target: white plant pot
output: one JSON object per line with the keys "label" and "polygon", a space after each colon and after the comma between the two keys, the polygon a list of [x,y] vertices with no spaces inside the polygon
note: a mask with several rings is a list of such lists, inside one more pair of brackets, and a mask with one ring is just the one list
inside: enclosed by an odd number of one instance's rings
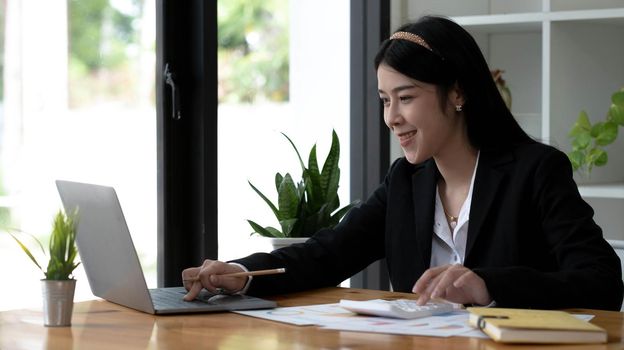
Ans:
{"label": "white plant pot", "polygon": [[50,280],[42,279],[41,281],[43,301],[44,325],[48,327],[55,327],[70,326],[73,309],[73,303],[76,280]]}
{"label": "white plant pot", "polygon": [[276,249],[277,249],[296,243],[301,243],[306,241],[309,237],[287,238],[276,238],[266,237],[258,235],[255,235],[249,238],[251,239],[250,253],[261,252],[265,252],[269,253]]}
{"label": "white plant pot", "polygon": [[309,237],[299,237],[295,238],[268,238],[269,241],[272,247],[272,250],[278,249],[296,243],[302,243],[308,240]]}

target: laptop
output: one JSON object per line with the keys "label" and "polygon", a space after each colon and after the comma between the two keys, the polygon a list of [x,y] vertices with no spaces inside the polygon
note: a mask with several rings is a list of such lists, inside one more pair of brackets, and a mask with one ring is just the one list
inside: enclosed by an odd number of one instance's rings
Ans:
{"label": "laptop", "polygon": [[66,212],[71,213],[78,207],[78,219],[76,241],[81,260],[93,294],[111,302],[151,314],[171,314],[258,309],[277,307],[275,302],[245,295],[214,295],[205,290],[193,301],[187,302],[182,299],[186,292],[184,287],[148,289],[119,201],[114,188],[91,184],[57,180],[56,185]]}

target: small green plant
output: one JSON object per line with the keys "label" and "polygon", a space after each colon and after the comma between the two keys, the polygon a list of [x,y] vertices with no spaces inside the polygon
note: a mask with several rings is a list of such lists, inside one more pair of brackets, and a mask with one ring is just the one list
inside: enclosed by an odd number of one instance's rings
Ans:
{"label": "small green plant", "polygon": [[[45,272],[31,252],[21,240],[17,237],[15,233],[9,232],[9,233],[27,255],[44,274],[46,280],[66,280],[73,279],[72,272],[80,263],[75,261],[77,257],[77,248],[75,243],[76,233],[76,221],[77,213],[75,212],[71,215],[65,215],[60,209],[54,219],[52,232],[50,237],[49,248],[49,259],[47,268]],[[45,250],[42,244],[36,237],[29,235],[39,246],[45,255]]]}
{"label": "small green plant", "polygon": [[269,199],[250,182],[249,183],[252,188],[269,206],[280,224],[281,230],[270,226],[264,227],[248,219],[248,221],[255,233],[268,237],[309,237],[319,230],[325,228],[330,228],[336,225],[341,219],[357,202],[357,200],[338,210],[340,203],[337,191],[339,186],[340,172],[338,165],[340,153],[340,147],[337,135],[333,130],[332,135],[332,143],[321,172],[317,163],[316,144],[312,147],[306,167],[296,146],[286,134],[281,133],[291,144],[299,159],[302,170],[302,180],[295,184],[289,172],[283,176],[278,172],[275,177],[275,184],[278,195],[277,205],[273,204]]}
{"label": "small green plant", "polygon": [[606,151],[603,147],[612,143],[617,139],[619,126],[624,126],[624,88],[616,92],[611,97],[611,104],[605,119],[607,120],[598,122],[592,125],[586,112],[581,110],[578,118],[568,134],[571,139],[572,151],[568,155],[574,170],[582,171],[588,178],[594,166],[603,166],[607,164],[608,160],[608,156]]}

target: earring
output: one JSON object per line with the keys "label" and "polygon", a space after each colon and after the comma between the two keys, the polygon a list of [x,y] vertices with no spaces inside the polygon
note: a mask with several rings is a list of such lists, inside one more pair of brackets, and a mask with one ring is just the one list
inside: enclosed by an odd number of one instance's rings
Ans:
{"label": "earring", "polygon": [[457,112],[461,112],[462,111],[462,107],[464,106],[458,104],[458,105],[455,106],[455,108]]}

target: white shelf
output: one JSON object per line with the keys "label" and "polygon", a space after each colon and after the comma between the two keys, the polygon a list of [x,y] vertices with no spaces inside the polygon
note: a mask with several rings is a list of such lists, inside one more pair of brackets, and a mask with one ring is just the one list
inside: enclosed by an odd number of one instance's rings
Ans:
{"label": "white shelf", "polygon": [[541,119],[541,114],[539,113],[529,113],[513,112],[512,110],[514,117],[524,119],[534,119],[538,120]]}
{"label": "white shelf", "polygon": [[471,27],[474,26],[482,26],[486,27],[490,26],[497,29],[501,26],[511,26],[515,25],[526,26],[529,28],[539,29],[546,16],[544,12],[532,12],[530,13],[516,13],[496,15],[459,16],[453,18],[454,21],[463,26]]}
{"label": "white shelf", "polygon": [[555,21],[566,21],[589,20],[610,20],[614,23],[624,24],[624,8],[615,8],[611,9],[582,10],[570,11],[557,11],[548,13],[545,17],[546,20]]}
{"label": "white shelf", "polygon": [[579,185],[579,191],[582,196],[588,198],[603,198],[620,199],[624,199],[624,183],[610,183],[608,184],[599,184],[583,185]]}
{"label": "white shelf", "polygon": [[461,25],[466,27],[475,32],[493,32],[497,33],[512,32],[522,32],[541,31],[543,22],[582,21],[597,21],[619,25],[624,25],[624,8],[615,8],[611,9],[582,10],[566,11],[544,12],[502,14],[484,15],[458,16],[451,18]]}
{"label": "white shelf", "polygon": [[615,249],[617,249],[624,250],[624,240],[607,240],[610,245]]}

